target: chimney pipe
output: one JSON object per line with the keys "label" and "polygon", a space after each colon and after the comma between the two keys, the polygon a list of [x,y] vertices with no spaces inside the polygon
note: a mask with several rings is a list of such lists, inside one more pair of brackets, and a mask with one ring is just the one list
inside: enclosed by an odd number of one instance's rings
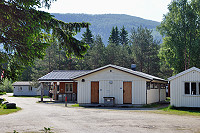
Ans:
{"label": "chimney pipe", "polygon": [[136,69],[136,64],[131,64],[131,68],[134,72]]}

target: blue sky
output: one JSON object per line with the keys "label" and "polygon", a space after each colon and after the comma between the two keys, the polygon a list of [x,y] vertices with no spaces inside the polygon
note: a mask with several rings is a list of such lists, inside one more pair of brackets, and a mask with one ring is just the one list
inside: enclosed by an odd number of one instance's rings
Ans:
{"label": "blue sky", "polygon": [[74,1],[66,0],[56,0],[58,1],[54,2],[49,10],[43,9],[42,10],[52,13],[78,13],[97,14],[107,14],[111,13],[118,14],[125,14],[140,17],[146,19],[162,22],[163,14],[167,14],[168,10],[167,8],[168,6],[172,0],[72,0]]}

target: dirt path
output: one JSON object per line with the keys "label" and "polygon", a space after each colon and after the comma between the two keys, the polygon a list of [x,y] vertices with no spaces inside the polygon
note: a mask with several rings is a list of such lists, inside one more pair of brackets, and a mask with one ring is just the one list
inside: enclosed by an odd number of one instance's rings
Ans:
{"label": "dirt path", "polygon": [[0,116],[0,133],[9,132],[13,132],[13,130],[20,132],[37,132],[41,131],[45,127],[52,127],[52,131],[58,133],[106,133],[106,132],[119,133],[126,132],[124,133],[134,132],[138,133],[142,132],[147,133],[181,133],[200,132],[200,117],[183,116],[169,115],[149,113],[148,111],[121,110],[104,109],[82,108],[67,108],[63,106],[58,106],[58,105],[35,103],[39,100],[36,98],[20,98],[3,96],[10,102],[15,102],[18,106],[23,108],[22,110],[16,113],[5,115]]}

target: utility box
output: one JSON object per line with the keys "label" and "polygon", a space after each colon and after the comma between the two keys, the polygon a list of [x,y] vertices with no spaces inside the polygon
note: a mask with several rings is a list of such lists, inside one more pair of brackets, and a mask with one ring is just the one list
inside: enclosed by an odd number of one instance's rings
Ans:
{"label": "utility box", "polygon": [[104,106],[114,106],[115,104],[115,97],[103,97],[104,99]]}

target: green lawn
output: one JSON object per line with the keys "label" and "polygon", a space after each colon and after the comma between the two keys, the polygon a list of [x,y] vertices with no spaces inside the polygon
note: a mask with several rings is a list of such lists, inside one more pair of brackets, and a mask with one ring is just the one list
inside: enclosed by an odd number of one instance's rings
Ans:
{"label": "green lawn", "polygon": [[191,116],[200,116],[200,108],[175,108],[170,106],[168,107],[162,108],[158,110],[158,113],[165,114],[172,114],[176,115]]}
{"label": "green lawn", "polygon": [[22,109],[19,107],[18,107],[15,109],[3,109],[3,106],[0,105],[0,115],[3,115],[13,113],[18,111]]}

